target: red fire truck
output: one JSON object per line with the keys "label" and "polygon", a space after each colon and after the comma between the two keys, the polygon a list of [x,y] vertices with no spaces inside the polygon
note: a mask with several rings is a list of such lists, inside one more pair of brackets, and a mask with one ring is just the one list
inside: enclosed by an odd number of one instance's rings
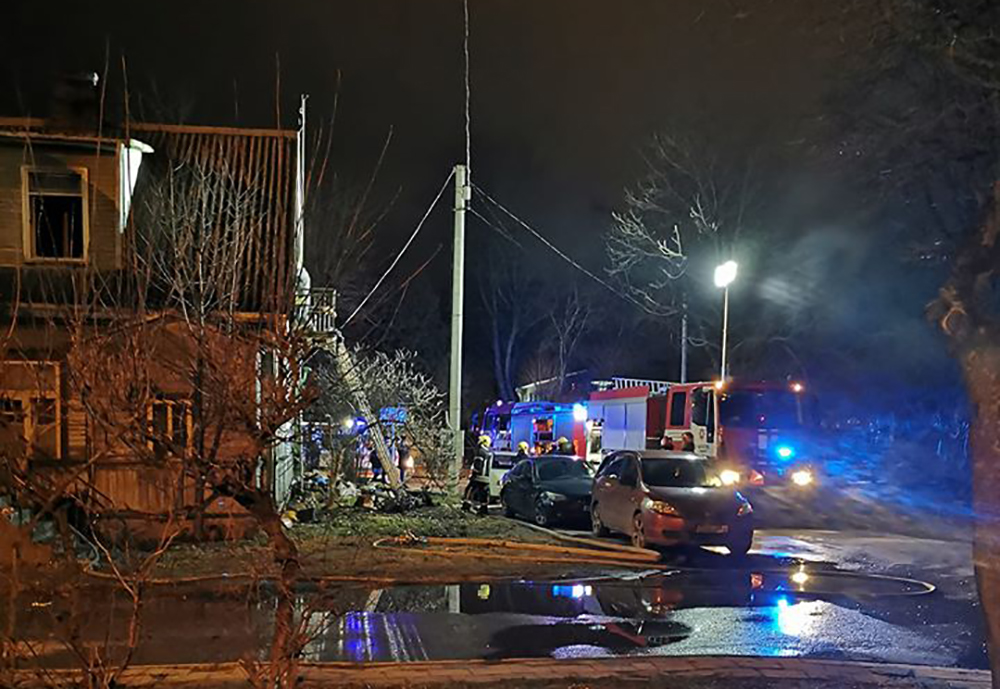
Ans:
{"label": "red fire truck", "polygon": [[675,448],[681,449],[685,432],[693,434],[696,453],[716,458],[723,468],[723,481],[758,484],[788,481],[794,485],[805,487],[814,483],[816,476],[814,442],[816,430],[812,401],[800,383],[781,384],[728,382],[725,386],[715,382],[679,383],[613,378],[605,389],[592,393],[589,405],[588,459],[593,462],[608,451],[658,448],[664,436],[670,438]]}

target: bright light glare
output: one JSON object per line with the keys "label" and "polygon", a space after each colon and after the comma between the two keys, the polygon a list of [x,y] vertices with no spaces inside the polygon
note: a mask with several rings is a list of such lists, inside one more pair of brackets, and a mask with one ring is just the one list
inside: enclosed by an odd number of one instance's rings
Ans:
{"label": "bright light glare", "polygon": [[787,459],[793,456],[794,452],[793,448],[786,446],[780,446],[777,450],[778,456],[783,459]]}
{"label": "bright light glare", "polygon": [[345,429],[350,430],[354,427],[355,421],[353,417],[348,417],[343,420],[343,425]]}
{"label": "bright light glare", "polygon": [[791,477],[793,483],[799,486],[805,486],[811,484],[813,481],[813,476],[810,470],[800,470],[794,472]]}
{"label": "bright light glare", "polygon": [[792,582],[800,586],[804,585],[808,581],[810,577],[804,570],[800,568],[799,570],[792,574],[791,578]]}
{"label": "bright light glare", "polygon": [[797,382],[792,384],[791,388],[793,392],[798,393],[799,393],[803,392],[804,388],[804,386],[800,383]]}
{"label": "bright light glare", "polygon": [[719,477],[723,484],[728,486],[737,484],[740,479],[740,474],[736,471],[727,469],[720,472]]}
{"label": "bright light glare", "polygon": [[724,381],[720,380],[719,381],[715,381],[714,386],[717,390],[721,390],[723,389],[725,384]]}
{"label": "bright light glare", "polygon": [[714,277],[715,285],[720,288],[724,288],[731,284],[735,279],[737,275],[738,264],[734,261],[730,260],[718,266],[715,270]]}
{"label": "bright light glare", "polygon": [[587,408],[583,405],[578,403],[573,405],[573,415],[574,421],[579,422],[585,422],[587,419]]}

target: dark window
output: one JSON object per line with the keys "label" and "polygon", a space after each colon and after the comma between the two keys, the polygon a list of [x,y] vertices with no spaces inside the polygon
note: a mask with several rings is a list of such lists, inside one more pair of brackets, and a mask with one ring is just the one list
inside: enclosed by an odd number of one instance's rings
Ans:
{"label": "dark window", "polygon": [[566,478],[579,477],[590,477],[590,471],[582,461],[576,460],[551,459],[540,462],[536,464],[538,479],[544,481]]}
{"label": "dark window", "polygon": [[58,446],[59,438],[58,433],[56,400],[51,398],[33,398],[31,402],[33,434],[32,442],[35,450],[44,456],[52,458],[58,456]]}
{"label": "dark window", "polygon": [[798,397],[790,391],[777,390],[759,391],[736,391],[725,396],[720,405],[721,420],[724,426],[751,428],[794,428],[800,426],[800,402]]}
{"label": "dark window", "polygon": [[672,394],[670,405],[670,426],[677,427],[685,426],[686,421],[687,391],[682,392],[676,392]]}
{"label": "dark window", "polygon": [[509,468],[514,466],[516,455],[510,453],[500,452],[495,452],[493,455],[493,460],[492,465],[494,469],[499,469]]}
{"label": "dark window", "polygon": [[620,481],[622,485],[635,487],[638,481],[638,475],[637,462],[632,457],[626,459],[622,470]]}
{"label": "dark window", "polygon": [[532,464],[530,460],[522,460],[511,472],[511,476],[518,478],[529,476],[531,471]]}
{"label": "dark window", "polygon": [[684,459],[664,458],[647,458],[642,461],[642,474],[644,482],[649,486],[668,487],[707,487],[716,485],[708,474],[703,462]]}
{"label": "dark window", "polygon": [[28,190],[32,248],[33,257],[57,259],[83,259],[85,238],[84,178],[79,172],[70,171],[48,172],[28,171]]}
{"label": "dark window", "polygon": [[714,442],[715,418],[715,413],[714,396],[713,391],[700,389],[694,392],[692,404],[692,423],[706,428],[706,439],[709,443]]}
{"label": "dark window", "polygon": [[608,455],[603,459],[597,473],[598,476],[620,475],[624,462],[628,458],[634,456],[629,453],[621,452],[616,452]]}

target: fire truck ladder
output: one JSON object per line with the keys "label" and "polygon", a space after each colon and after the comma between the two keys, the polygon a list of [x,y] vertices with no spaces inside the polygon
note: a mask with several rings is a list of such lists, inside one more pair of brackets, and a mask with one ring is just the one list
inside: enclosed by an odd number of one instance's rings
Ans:
{"label": "fire truck ladder", "polygon": [[634,387],[647,387],[650,391],[650,393],[655,395],[667,393],[672,383],[665,381],[650,380],[634,378],[611,377],[611,388],[616,390]]}

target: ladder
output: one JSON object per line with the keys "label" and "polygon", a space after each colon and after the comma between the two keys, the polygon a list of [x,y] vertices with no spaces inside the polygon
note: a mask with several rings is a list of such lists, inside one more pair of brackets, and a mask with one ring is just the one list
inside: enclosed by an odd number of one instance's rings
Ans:
{"label": "ladder", "polygon": [[332,344],[334,358],[344,380],[352,391],[356,408],[375,430],[372,434],[376,452],[383,470],[389,481],[390,487],[394,490],[399,490],[401,486],[398,468],[392,460],[392,456],[370,405],[366,394],[357,373],[354,361],[342,338],[335,334],[324,342],[328,350]]}

